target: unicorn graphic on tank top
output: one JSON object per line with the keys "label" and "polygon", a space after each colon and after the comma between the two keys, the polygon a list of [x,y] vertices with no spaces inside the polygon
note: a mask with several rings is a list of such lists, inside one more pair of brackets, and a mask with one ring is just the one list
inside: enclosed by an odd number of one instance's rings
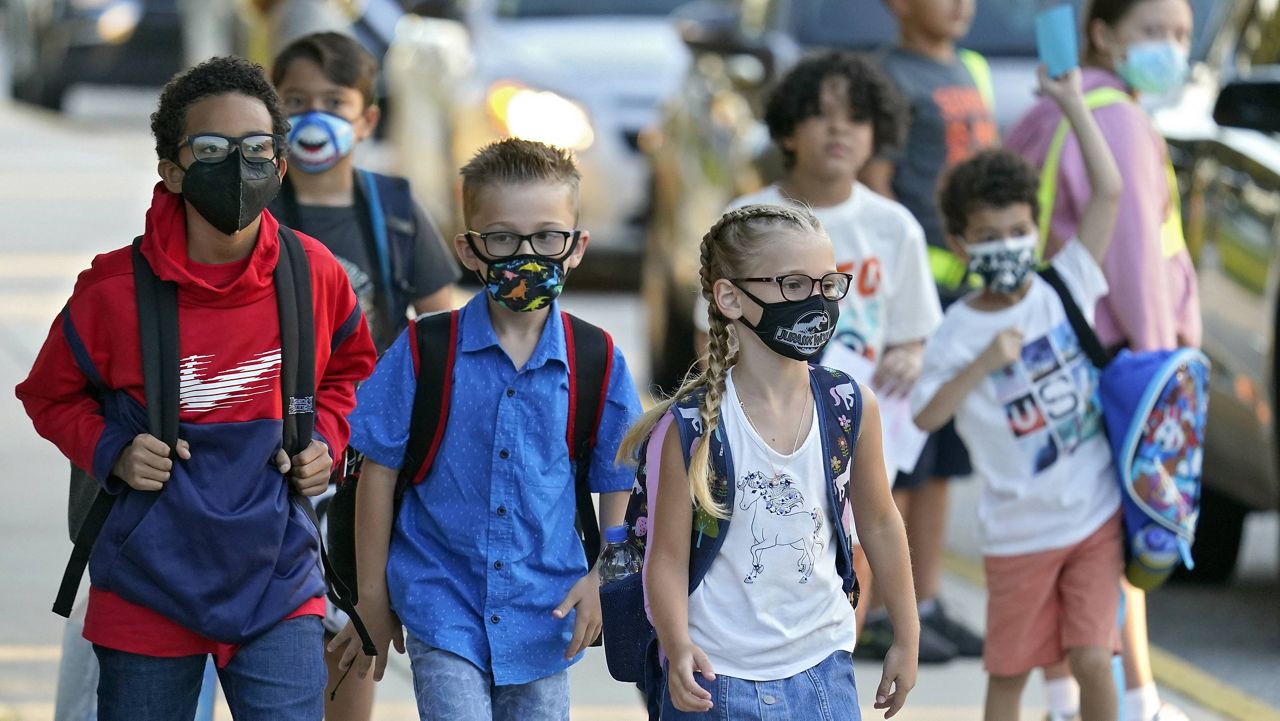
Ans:
{"label": "unicorn graphic on tank top", "polygon": [[800,583],[806,583],[812,575],[817,556],[823,545],[818,536],[824,522],[820,507],[807,510],[805,499],[791,476],[784,473],[771,477],[760,471],[753,471],[740,479],[736,485],[739,490],[739,509],[753,512],[750,524],[753,541],[750,551],[752,558],[752,569],[745,579],[744,583],[752,583],[764,572],[763,555],[765,550],[789,548],[801,552],[795,564],[801,576]]}

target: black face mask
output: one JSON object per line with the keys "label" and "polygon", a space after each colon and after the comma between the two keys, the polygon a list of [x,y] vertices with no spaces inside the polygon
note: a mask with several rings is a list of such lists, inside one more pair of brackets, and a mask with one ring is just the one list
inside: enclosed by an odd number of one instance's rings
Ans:
{"label": "black face mask", "polygon": [[833,334],[839,314],[838,302],[825,299],[819,293],[801,301],[784,301],[773,303],[766,303],[741,287],[737,286],[744,294],[763,309],[760,321],[753,325],[744,317],[739,319],[742,324],[754,332],[769,349],[785,357],[801,361],[807,361],[820,355]]}
{"label": "black face mask", "polygon": [[183,198],[212,226],[226,235],[231,235],[245,228],[258,218],[281,188],[277,165],[273,162],[247,162],[238,151],[216,163],[194,162],[186,168],[182,188]]}

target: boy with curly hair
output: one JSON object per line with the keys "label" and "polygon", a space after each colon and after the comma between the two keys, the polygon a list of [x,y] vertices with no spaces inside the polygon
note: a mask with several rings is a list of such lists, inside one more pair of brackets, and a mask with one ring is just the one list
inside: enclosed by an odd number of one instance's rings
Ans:
{"label": "boy with curly hair", "polygon": [[1008,150],[984,151],[951,171],[939,200],[952,247],[984,285],[953,304],[926,349],[923,372],[911,397],[917,425],[933,432],[954,417],[956,430],[968,445],[983,486],[976,510],[988,592],[984,665],[989,676],[985,721],[1017,721],[1022,690],[1030,670],[1067,661],[1081,688],[1081,720],[1109,721],[1117,715],[1116,689],[1111,675],[1111,655],[1120,649],[1116,623],[1123,566],[1119,489],[1097,399],[1098,373],[1083,351],[1052,282],[1054,274],[1092,324],[1095,304],[1108,290],[1101,267],[1115,224],[1124,181],[1081,92],[1079,70],[1054,81],[1041,68],[1041,93],[1054,99],[1070,121],[1084,156],[1091,192],[1074,238],[1066,243],[1041,276],[1036,274],[1038,170]]}
{"label": "boy with curly hair", "polygon": [[[853,287],[843,301],[834,340],[876,366],[874,378],[868,379],[880,395],[905,397],[918,375],[925,340],[941,320],[941,309],[927,262],[924,231],[906,207],[876,193],[857,180],[867,161],[902,144],[907,106],[888,78],[867,59],[848,52],[826,52],[803,59],[779,82],[767,101],[765,118],[771,137],[783,153],[786,173],[779,182],[731,202],[730,209],[756,204],[809,207],[833,240],[838,270],[854,275]],[[705,333],[708,323],[708,305],[700,299],[694,322]],[[870,573],[860,553],[859,577],[865,594]],[[859,619],[865,616],[866,602],[860,606]],[[823,359],[828,366],[837,360]]]}
{"label": "boy with curly hair", "polygon": [[84,633],[99,658],[98,718],[104,721],[165,721],[194,717],[206,661],[212,655],[233,717],[310,721],[322,718],[325,677],[321,620],[326,586],[320,570],[318,539],[296,495],[315,496],[327,488],[333,461],[346,446],[356,385],[374,370],[375,348],[343,268],[317,240],[298,234],[310,271],[315,344],[314,441],[291,459],[282,449],[281,329],[273,274],[284,249],[279,223],[265,210],[286,170],[284,139],[289,124],[261,68],[240,58],[216,58],[177,75],[165,86],[152,119],[160,175],[137,252],[160,280],[176,285],[178,352],[183,373],[180,394],[176,448],[148,433],[145,386],[131,246],[100,255],[79,278],[72,296],[54,324],[27,379],[15,389],[36,429],[116,497],[88,561],[91,583]]}

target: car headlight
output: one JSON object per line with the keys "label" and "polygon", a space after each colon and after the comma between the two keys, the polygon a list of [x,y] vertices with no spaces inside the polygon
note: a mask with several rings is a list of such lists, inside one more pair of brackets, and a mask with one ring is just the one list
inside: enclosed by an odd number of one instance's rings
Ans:
{"label": "car headlight", "polygon": [[110,44],[120,44],[130,39],[142,16],[142,6],[136,2],[119,2],[112,4],[101,12],[97,19],[96,26],[96,32],[103,41]]}
{"label": "car headlight", "polygon": [[491,118],[502,133],[510,136],[580,151],[589,147],[594,142],[594,132],[586,110],[576,103],[553,92],[531,89],[510,81],[500,81],[489,88],[486,99],[487,108]]}

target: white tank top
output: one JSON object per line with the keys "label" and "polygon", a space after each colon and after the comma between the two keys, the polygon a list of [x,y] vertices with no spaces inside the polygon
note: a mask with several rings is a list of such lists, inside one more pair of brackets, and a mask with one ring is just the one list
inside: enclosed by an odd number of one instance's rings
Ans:
{"label": "white tank top", "polygon": [[816,407],[808,435],[793,455],[778,454],[757,435],[743,412],[730,372],[723,405],[724,431],[735,465],[735,503],[726,537],[706,576],[688,600],[690,639],[706,653],[716,673],[755,681],[787,678],[815,666],[836,650],[852,651],[855,643],[854,614],[836,569],[836,529],[832,518]]}

